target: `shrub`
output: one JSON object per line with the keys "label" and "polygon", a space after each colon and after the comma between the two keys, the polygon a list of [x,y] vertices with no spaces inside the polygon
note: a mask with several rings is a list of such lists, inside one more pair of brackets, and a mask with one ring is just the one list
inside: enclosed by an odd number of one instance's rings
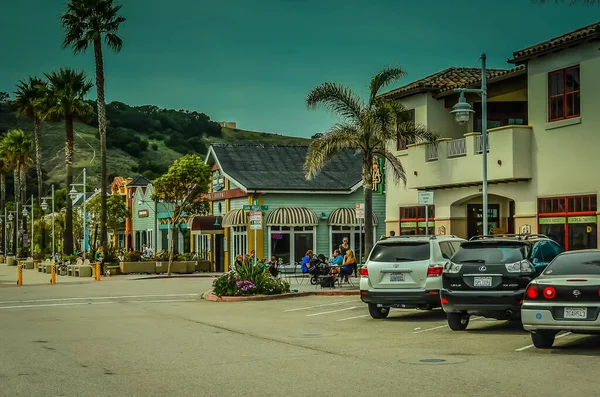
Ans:
{"label": "shrub", "polygon": [[286,293],[290,291],[290,287],[289,283],[279,278],[274,278],[260,266],[244,265],[223,275],[214,281],[213,286],[213,293],[219,296],[243,296],[259,294],[270,295]]}
{"label": "shrub", "polygon": [[139,251],[136,250],[125,254],[126,261],[133,262],[137,262],[141,261],[142,253]]}

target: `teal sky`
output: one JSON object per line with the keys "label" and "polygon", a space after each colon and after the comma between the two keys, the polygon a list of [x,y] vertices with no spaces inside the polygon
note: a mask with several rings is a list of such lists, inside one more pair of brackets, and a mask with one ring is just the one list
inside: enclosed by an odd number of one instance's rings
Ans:
{"label": "teal sky", "polygon": [[[363,95],[369,78],[384,65],[403,66],[408,73],[406,83],[451,66],[476,67],[481,52],[487,52],[490,67],[508,67],[505,61],[514,51],[600,20],[600,7],[557,5],[537,6],[526,0],[387,0],[303,0],[225,0],[217,1],[177,0],[121,0],[123,15],[128,19],[122,27],[123,49],[117,56],[106,52],[106,101],[118,100],[131,105],[153,104],[162,107],[202,111],[217,121],[236,121],[239,128],[308,137],[329,127],[334,119],[325,112],[307,110],[304,101],[307,92],[319,83],[333,81],[347,84]],[[17,80],[65,66],[83,68],[93,77],[93,56],[91,52],[75,57],[68,50],[61,50],[62,30],[58,18],[64,7],[63,0],[30,0],[26,1],[1,1],[0,10],[0,91],[13,92]]]}

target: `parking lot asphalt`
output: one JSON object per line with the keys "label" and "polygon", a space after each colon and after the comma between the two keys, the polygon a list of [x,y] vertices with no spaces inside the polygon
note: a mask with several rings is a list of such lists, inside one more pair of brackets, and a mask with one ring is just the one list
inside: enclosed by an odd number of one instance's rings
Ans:
{"label": "parking lot asphalt", "polygon": [[465,332],[450,331],[441,311],[392,310],[387,320],[373,320],[358,296],[314,296],[271,301],[214,303],[200,300],[198,295],[210,287],[210,279],[117,281],[107,283],[21,289],[0,290],[0,333],[3,339],[0,352],[0,396],[24,396],[54,394],[68,396],[165,396],[282,396],[331,395],[357,396],[394,395],[417,396],[494,396],[535,395],[560,396],[574,394],[592,396],[597,394],[600,382],[595,374],[600,348],[600,337],[562,334],[551,350],[536,350],[518,323],[474,318]]}

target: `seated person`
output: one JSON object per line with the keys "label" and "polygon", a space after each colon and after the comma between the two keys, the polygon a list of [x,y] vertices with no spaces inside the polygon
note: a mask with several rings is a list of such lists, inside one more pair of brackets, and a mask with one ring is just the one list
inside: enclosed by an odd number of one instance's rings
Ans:
{"label": "seated person", "polygon": [[302,273],[308,273],[310,269],[311,265],[311,259],[313,255],[313,251],[312,250],[308,250],[302,260],[301,266],[302,268]]}
{"label": "seated person", "polygon": [[273,277],[277,277],[279,270],[278,272],[279,263],[274,255],[273,257],[272,255],[270,262],[268,263],[269,267],[269,271]]}
{"label": "seated person", "polygon": [[334,250],[334,251],[330,266],[331,267],[330,274],[330,275],[335,276],[341,272],[341,268],[343,265],[343,258],[338,249]]}
{"label": "seated person", "polygon": [[352,250],[348,250],[343,260],[342,274],[343,274],[346,281],[347,281],[349,276],[354,272],[356,267],[357,267],[357,263],[356,259]]}

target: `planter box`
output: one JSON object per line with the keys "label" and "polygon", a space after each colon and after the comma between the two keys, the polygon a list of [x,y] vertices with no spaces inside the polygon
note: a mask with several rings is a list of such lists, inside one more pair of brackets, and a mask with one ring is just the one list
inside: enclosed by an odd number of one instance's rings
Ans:
{"label": "planter box", "polygon": [[211,265],[210,261],[198,261],[196,262],[195,271],[198,272],[210,272],[211,270]]}
{"label": "planter box", "polygon": [[10,256],[6,258],[6,262],[7,266],[16,266],[17,264],[17,263],[14,256]]}
{"label": "planter box", "polygon": [[[174,261],[171,266],[171,273],[186,274],[190,274],[195,272],[196,266],[196,261]],[[156,273],[168,273],[168,260],[163,262],[156,262]]]}
{"label": "planter box", "polygon": [[121,262],[119,266],[120,268],[121,274],[143,273],[147,273],[152,274],[156,272],[156,262],[147,261],[143,262],[142,261],[138,262]]}

